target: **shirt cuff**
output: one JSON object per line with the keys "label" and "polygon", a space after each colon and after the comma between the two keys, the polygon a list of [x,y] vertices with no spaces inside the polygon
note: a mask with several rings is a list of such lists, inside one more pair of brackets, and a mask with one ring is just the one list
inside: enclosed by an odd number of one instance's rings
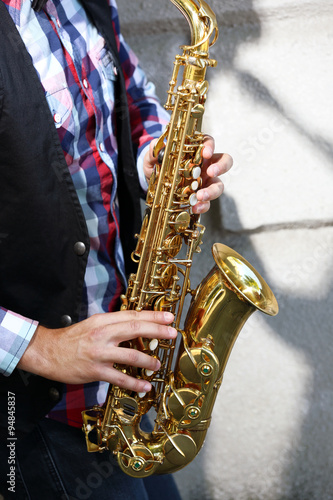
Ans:
{"label": "shirt cuff", "polygon": [[24,353],[38,325],[38,322],[24,317],[20,315],[0,307],[0,371],[3,375],[8,376],[11,374]]}

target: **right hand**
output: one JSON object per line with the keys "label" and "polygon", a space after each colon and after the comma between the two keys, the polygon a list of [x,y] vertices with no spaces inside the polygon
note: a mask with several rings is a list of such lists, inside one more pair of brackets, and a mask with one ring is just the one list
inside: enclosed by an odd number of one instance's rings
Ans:
{"label": "right hand", "polygon": [[79,384],[100,381],[105,381],[123,388],[139,392],[149,392],[151,385],[147,380],[140,380],[125,374],[113,367],[114,363],[138,367],[155,371],[159,370],[160,364],[158,360],[138,350],[123,347],[119,347],[119,343],[141,337],[155,339],[174,339],[177,335],[177,331],[169,325],[175,317],[171,314],[158,311],[121,311],[112,313],[97,314],[83,321],[68,327],[52,330],[39,325],[30,343],[18,364],[18,368],[22,369],[49,379],[71,384]]}

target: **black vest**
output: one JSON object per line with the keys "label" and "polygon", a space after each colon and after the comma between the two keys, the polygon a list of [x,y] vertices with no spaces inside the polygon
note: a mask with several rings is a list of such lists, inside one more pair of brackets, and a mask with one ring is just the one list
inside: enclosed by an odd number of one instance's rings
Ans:
{"label": "black vest", "polygon": [[[81,303],[84,277],[89,247],[89,239],[85,219],[65,160],[56,129],[37,74],[32,64],[31,59],[5,6],[0,0],[0,305],[35,320],[50,328],[63,327],[66,316],[70,316],[73,322],[77,321]],[[141,222],[139,199],[141,193],[135,164],[126,94],[123,75],[120,66],[111,19],[111,12],[106,0],[81,0],[92,21],[104,38],[118,68],[118,78],[115,85],[116,121],[119,154],[118,163],[118,174],[121,238],[125,254],[126,270],[130,273],[130,255],[134,244],[133,235],[139,230]],[[16,394],[16,430],[27,431],[36,420],[47,413],[60,398],[61,384],[15,370],[10,377],[0,376],[0,426],[6,426],[7,390]],[[86,252],[80,256],[75,250],[77,241],[85,244]]]}

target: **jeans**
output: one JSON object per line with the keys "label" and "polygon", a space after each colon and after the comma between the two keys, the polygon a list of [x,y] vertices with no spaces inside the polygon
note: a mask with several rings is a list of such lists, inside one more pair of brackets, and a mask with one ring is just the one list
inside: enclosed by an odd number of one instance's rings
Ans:
{"label": "jeans", "polygon": [[[144,479],[131,478],[123,473],[117,465],[111,460],[111,453],[88,453],[86,449],[85,440],[81,429],[70,427],[53,420],[45,418],[37,426],[33,432],[20,441],[16,442],[15,473],[12,477],[6,475],[11,471],[8,461],[10,450],[5,443],[0,443],[0,491],[5,500],[12,498],[16,500],[154,500],[181,500],[176,485],[171,475],[151,476]],[[15,492],[9,489],[13,483]],[[8,479],[13,479],[12,483],[7,483]]]}

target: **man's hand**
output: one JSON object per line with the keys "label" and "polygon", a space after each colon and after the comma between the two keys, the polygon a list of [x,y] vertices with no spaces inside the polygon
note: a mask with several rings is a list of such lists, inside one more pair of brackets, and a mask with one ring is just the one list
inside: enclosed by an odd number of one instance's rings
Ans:
{"label": "man's hand", "polygon": [[160,361],[138,350],[118,346],[122,342],[141,337],[155,339],[174,339],[177,335],[177,331],[168,325],[173,321],[174,317],[171,313],[144,311],[121,311],[112,313],[98,314],[69,327],[53,330],[38,326],[32,340],[18,364],[19,368],[52,380],[73,384],[103,381],[131,390],[139,392],[150,392],[151,384],[145,380],[140,380],[124,374],[113,367],[114,363],[138,367],[149,370],[156,371],[160,368]]}
{"label": "man's hand", "polygon": [[[204,148],[202,154],[203,158],[202,177],[202,186],[197,193],[198,202],[193,208],[193,213],[203,213],[208,211],[210,207],[210,201],[216,199],[222,194],[224,187],[223,183],[219,176],[227,172],[232,167],[233,161],[230,155],[221,153],[214,153],[215,146],[215,142],[213,138],[207,135],[204,141]],[[157,163],[157,159],[153,156],[153,151],[156,140],[151,142],[149,150],[145,155],[143,167],[146,178],[149,179],[153,171],[154,165]]]}

